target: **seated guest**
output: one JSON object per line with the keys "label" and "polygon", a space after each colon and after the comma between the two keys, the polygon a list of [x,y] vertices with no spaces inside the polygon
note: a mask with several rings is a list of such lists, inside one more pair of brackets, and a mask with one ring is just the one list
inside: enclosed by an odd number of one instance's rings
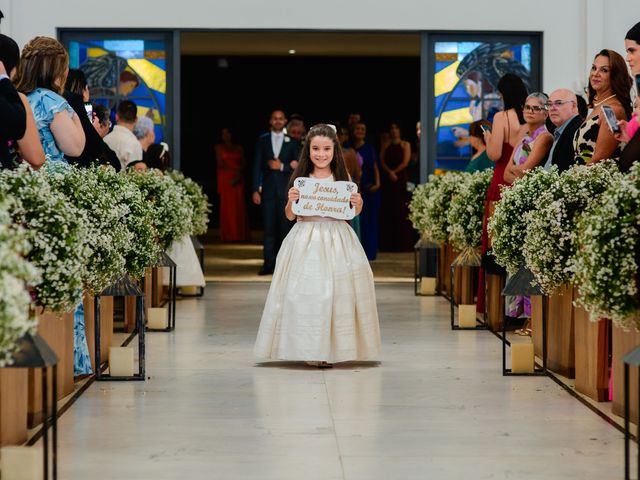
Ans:
{"label": "seated guest", "polygon": [[24,94],[17,92],[10,79],[15,76],[20,55],[19,47],[14,40],[0,33],[0,119],[0,168],[14,168],[22,159],[36,169],[45,163],[45,157],[32,111],[27,98]]}
{"label": "seated guest", "polygon": [[127,166],[127,170],[133,170],[137,172],[144,172],[148,171],[148,167],[146,163],[143,161],[132,161],[134,162],[130,162]]}
{"label": "seated guest", "polygon": [[118,106],[116,116],[116,123],[112,132],[105,136],[104,140],[107,144],[116,154],[123,170],[129,163],[143,158],[143,152],[142,147],[133,132],[134,126],[137,120],[137,107],[135,103],[129,100],[124,100]]}
{"label": "seated guest", "polygon": [[486,146],[482,126],[489,129],[491,128],[491,124],[486,120],[479,120],[471,123],[469,127],[469,142],[474,151],[474,152],[469,163],[465,169],[465,172],[471,172],[480,171],[488,169],[493,169],[494,163],[489,158],[486,152]]}
{"label": "seated guest", "polygon": [[[102,104],[92,104],[92,124],[98,135],[102,139],[108,134],[112,124],[110,118],[110,110]],[[110,165],[117,171],[121,171],[121,164],[115,152],[103,141],[101,145],[101,149],[98,154],[98,162],[102,165]]]}
{"label": "seated guest", "polygon": [[62,97],[69,64],[68,53],[58,41],[52,38],[39,36],[33,39],[24,46],[16,77],[16,88],[27,96],[34,115],[40,139],[48,164],[62,163],[68,164],[65,155],[79,156],[85,147],[85,136],[80,119],[68,102]]}
{"label": "seated guest", "polygon": [[171,157],[169,153],[169,148],[166,142],[160,142],[162,143],[150,145],[147,152],[147,158],[146,165],[150,168],[157,169],[163,172],[171,168]]}
{"label": "seated guest", "polygon": [[547,105],[549,110],[549,117],[555,128],[553,135],[553,143],[547,161],[544,166],[545,170],[549,170],[552,165],[556,165],[560,173],[570,168],[575,162],[575,157],[573,141],[576,132],[583,120],[579,113],[577,99],[576,95],[568,89],[559,89],[552,92]]}
{"label": "seated guest", "polygon": [[92,112],[90,117],[87,113],[85,105],[89,103],[90,97],[89,89],[84,72],[78,69],[70,69],[68,73],[65,89],[64,96],[79,117],[86,138],[85,147],[81,155],[75,157],[66,155],[68,162],[85,168],[95,163],[112,165],[118,172],[120,169],[119,161],[111,155],[105,153],[106,149],[110,150],[92,124],[93,118]]}
{"label": "seated guest", "polygon": [[146,154],[148,147],[155,142],[155,132],[153,120],[146,116],[138,118],[134,126],[133,131],[134,134],[140,143],[143,151],[143,155],[142,160],[145,161],[146,159]]}
{"label": "seated guest", "polygon": [[630,92],[632,84],[624,59],[615,51],[604,49],[595,56],[589,76],[588,99],[592,110],[576,132],[574,147],[577,162],[589,164],[610,158],[619,159],[621,151],[620,143],[607,125],[601,108],[606,105],[612,108],[617,118],[626,120],[631,114],[631,107]]}
{"label": "seated guest", "polygon": [[[621,125],[622,133],[625,138],[616,137],[621,140],[627,143],[622,152],[620,160],[620,167],[621,171],[628,171],[634,163],[640,161],[640,135],[639,122],[640,102],[639,97],[636,97],[635,104],[636,109],[634,116],[628,125],[623,121]],[[633,74],[637,79],[640,74],[640,23],[638,23],[626,33],[625,44],[627,55],[626,59]],[[637,89],[640,90],[640,85]]]}

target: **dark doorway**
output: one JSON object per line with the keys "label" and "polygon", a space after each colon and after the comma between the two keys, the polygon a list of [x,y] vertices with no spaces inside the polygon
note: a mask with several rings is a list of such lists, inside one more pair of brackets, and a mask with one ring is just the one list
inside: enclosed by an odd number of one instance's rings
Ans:
{"label": "dark doorway", "polygon": [[[370,140],[379,150],[379,136],[392,121],[399,122],[403,129],[403,137],[415,145],[415,124],[420,114],[420,57],[306,57],[292,55],[288,56],[182,56],[182,144],[181,167],[184,172],[204,186],[214,206],[211,227],[217,227],[218,220],[214,145],[218,142],[221,128],[227,127],[232,130],[235,142],[244,146],[247,162],[246,182],[247,204],[250,204],[251,186],[251,167],[255,142],[259,134],[268,130],[268,117],[273,108],[283,108],[287,114],[297,113],[303,117],[308,127],[319,122],[344,123],[349,112],[359,112],[367,124]],[[260,210],[252,205],[249,209],[251,229],[261,229]]]}

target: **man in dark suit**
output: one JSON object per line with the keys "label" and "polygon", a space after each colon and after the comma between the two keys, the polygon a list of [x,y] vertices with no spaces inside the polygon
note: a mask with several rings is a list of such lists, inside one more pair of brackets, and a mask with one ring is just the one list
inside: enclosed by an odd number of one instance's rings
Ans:
{"label": "man in dark suit", "polygon": [[24,105],[10,79],[16,68],[20,54],[19,49],[15,41],[9,37],[0,34],[0,160],[1,168],[10,168],[12,165],[12,159],[8,144],[9,141],[20,139],[24,136],[26,128],[26,111]]}
{"label": "man in dark suit", "polygon": [[550,120],[555,126],[553,143],[544,168],[548,170],[552,165],[556,165],[560,172],[567,170],[575,163],[574,137],[576,132],[583,120],[579,114],[576,95],[568,89],[557,89],[550,95],[548,106]]}
{"label": "man in dark suit", "polygon": [[283,110],[275,110],[271,113],[270,122],[270,132],[261,135],[257,141],[253,171],[253,202],[257,205],[262,205],[264,224],[264,264],[258,275],[267,275],[273,273],[276,257],[283,240],[289,231],[291,224],[286,218],[284,211],[287,202],[288,182],[292,172],[296,168],[299,147],[299,143],[285,134],[284,129],[287,121]]}

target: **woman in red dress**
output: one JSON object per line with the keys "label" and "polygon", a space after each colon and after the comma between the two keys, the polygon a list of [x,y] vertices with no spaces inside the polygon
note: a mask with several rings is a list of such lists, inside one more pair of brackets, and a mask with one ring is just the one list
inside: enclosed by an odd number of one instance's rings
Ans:
{"label": "woman in red dress", "polygon": [[[482,251],[483,257],[490,247],[487,231],[487,223],[492,203],[501,199],[501,192],[500,187],[506,183],[504,179],[504,172],[520,134],[520,130],[525,123],[523,109],[528,93],[527,88],[521,78],[514,74],[508,73],[499,80],[497,88],[502,98],[504,106],[504,111],[495,114],[491,131],[485,133],[485,139],[487,155],[495,164],[491,182],[487,191],[483,223],[482,242]],[[484,268],[480,268],[477,298],[477,312],[484,313],[485,309]]]}
{"label": "woman in red dress", "polygon": [[215,146],[217,165],[217,186],[220,199],[220,233],[222,241],[246,241],[248,236],[243,170],[245,163],[243,148],[232,142],[232,134],[228,128],[223,128],[221,132],[222,142]]}

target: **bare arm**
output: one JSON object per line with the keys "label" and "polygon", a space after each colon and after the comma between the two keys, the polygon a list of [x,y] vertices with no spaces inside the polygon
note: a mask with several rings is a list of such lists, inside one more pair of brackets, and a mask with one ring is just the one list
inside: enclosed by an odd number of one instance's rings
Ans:
{"label": "bare arm", "polygon": [[46,159],[40,139],[33,113],[27,98],[24,94],[19,93],[20,98],[25,108],[26,114],[26,126],[25,135],[17,141],[20,153],[23,159],[35,169],[37,169],[44,164]]}
{"label": "bare arm", "polygon": [[529,155],[526,161],[522,164],[519,167],[522,172],[533,169],[543,161],[551,148],[553,141],[553,136],[549,133],[544,133],[537,138]]}
{"label": "bare arm", "polygon": [[377,162],[374,162],[374,182],[369,189],[370,192],[374,192],[378,190],[380,187],[380,174],[379,169],[377,165]]}
{"label": "bare arm", "polygon": [[499,112],[495,114],[491,132],[486,132],[485,137],[486,149],[488,157],[495,162],[501,158],[502,152],[502,145],[505,140],[504,135],[508,120],[507,112]]}
{"label": "bare arm", "polygon": [[296,215],[292,211],[292,204],[300,198],[300,194],[298,188],[294,187],[291,187],[288,192],[288,201],[285,208],[285,215],[288,220],[292,221],[296,219]]}
{"label": "bare arm", "polygon": [[[599,120],[599,130],[594,151],[592,157],[591,163],[596,163],[603,160],[611,158],[619,144],[619,142],[609,128],[604,117],[604,113],[601,113]],[[611,106],[615,113],[617,118],[625,118],[625,113],[623,107],[617,104],[612,104]]]}
{"label": "bare arm", "polygon": [[411,157],[411,149],[409,143],[405,141],[402,142],[403,152],[403,160],[400,165],[393,170],[394,173],[398,173],[406,169],[409,164]]}
{"label": "bare arm", "polygon": [[81,155],[85,145],[85,136],[79,118],[76,114],[71,115],[66,111],[54,113],[54,118],[50,127],[57,145],[64,154],[69,156],[76,157]]}

